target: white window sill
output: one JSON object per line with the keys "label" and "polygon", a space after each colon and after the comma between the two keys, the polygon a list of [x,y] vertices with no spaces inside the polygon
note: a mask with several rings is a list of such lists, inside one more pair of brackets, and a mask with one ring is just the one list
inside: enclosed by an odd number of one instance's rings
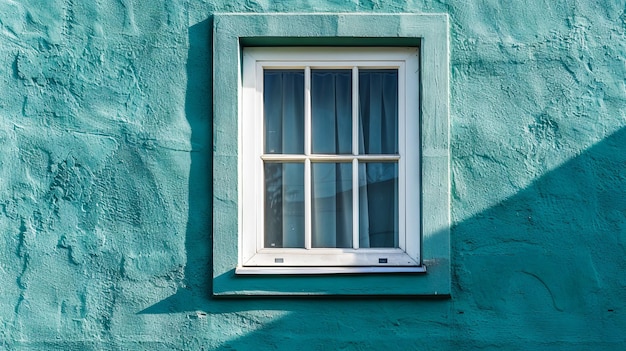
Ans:
{"label": "white window sill", "polygon": [[292,275],[318,275],[341,274],[367,274],[390,273],[426,273],[426,266],[397,267],[369,266],[367,267],[237,267],[235,271],[235,275],[281,275],[285,274]]}

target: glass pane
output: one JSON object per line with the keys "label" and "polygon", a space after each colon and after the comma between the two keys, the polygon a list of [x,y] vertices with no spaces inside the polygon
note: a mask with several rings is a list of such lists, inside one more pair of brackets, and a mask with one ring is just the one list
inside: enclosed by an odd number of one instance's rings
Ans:
{"label": "glass pane", "polygon": [[312,163],[312,247],[321,248],[348,248],[352,247],[352,167],[352,163]]}
{"label": "glass pane", "polygon": [[264,98],[265,153],[272,154],[276,153],[291,154],[304,154],[304,72],[300,70],[264,70]]}
{"label": "glass pane", "polygon": [[265,179],[264,240],[264,247],[271,248],[287,247],[292,248],[304,248],[304,163],[266,163],[264,167]]}
{"label": "glass pane", "polygon": [[398,202],[398,163],[360,163],[359,168],[359,245],[363,248],[386,247],[398,248],[398,225],[399,221]]}
{"label": "glass pane", "polygon": [[352,70],[312,70],[311,74],[312,152],[327,154],[352,154]]}
{"label": "glass pane", "polygon": [[364,69],[359,71],[359,154],[398,154],[398,73],[396,69]]}

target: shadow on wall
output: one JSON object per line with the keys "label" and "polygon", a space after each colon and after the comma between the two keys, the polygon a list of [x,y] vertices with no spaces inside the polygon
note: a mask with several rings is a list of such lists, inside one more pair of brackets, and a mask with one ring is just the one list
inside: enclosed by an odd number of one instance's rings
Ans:
{"label": "shadow on wall", "polygon": [[[500,338],[510,338],[511,333],[547,342],[554,340],[576,343],[619,343],[626,346],[626,339],[620,331],[626,328],[626,247],[626,128],[622,128],[561,166],[549,172],[512,197],[454,226],[452,233],[455,293],[456,306],[462,314],[456,315],[457,322],[468,327],[467,333],[485,332],[485,327],[501,331]],[[482,318],[475,325],[476,310]]]}
{"label": "shadow on wall", "polygon": [[[193,313],[214,314],[248,311],[276,311],[264,320],[247,321],[257,325],[246,334],[224,344],[225,349],[253,347],[261,340],[269,338],[296,345],[309,340],[314,345],[327,345],[378,348],[387,347],[392,334],[395,345],[406,348],[447,349],[446,345],[462,348],[505,346],[512,350],[538,345],[557,348],[567,345],[606,345],[607,350],[626,343],[623,333],[626,328],[626,206],[626,128],[621,129],[558,168],[548,173],[517,194],[470,218],[454,225],[452,229],[453,298],[445,301],[410,299],[308,299],[285,299],[214,300],[210,298],[211,286],[211,121],[211,19],[189,28],[190,49],[187,67],[188,82],[186,111],[192,130],[192,148],[189,184],[189,222],[186,235],[187,262],[185,272],[186,286],[174,295],[143,310],[141,314]],[[363,340],[361,346],[353,340]],[[306,324],[306,328],[293,327]]]}
{"label": "shadow on wall", "polygon": [[[192,148],[189,181],[188,223],[185,240],[186,257],[185,274],[185,288],[181,288],[171,299],[175,306],[179,304],[187,304],[191,301],[188,295],[193,293],[205,298],[211,290],[211,256],[212,200],[210,195],[212,191],[212,60],[212,17],[189,28],[189,49],[186,68],[187,80],[187,90],[185,102],[185,111],[191,131],[191,144]],[[172,308],[177,311],[183,306],[173,307],[167,302],[165,306],[167,312]],[[157,310],[162,309],[156,305]]]}
{"label": "shadow on wall", "polygon": [[212,17],[189,28],[189,48],[187,64],[187,90],[185,104],[185,111],[191,130],[191,142],[192,148],[189,181],[188,223],[186,232],[185,245],[187,256],[185,275],[186,285],[188,289],[196,291],[211,291],[211,281],[210,276],[211,266],[212,196],[212,149],[213,145],[212,130]]}

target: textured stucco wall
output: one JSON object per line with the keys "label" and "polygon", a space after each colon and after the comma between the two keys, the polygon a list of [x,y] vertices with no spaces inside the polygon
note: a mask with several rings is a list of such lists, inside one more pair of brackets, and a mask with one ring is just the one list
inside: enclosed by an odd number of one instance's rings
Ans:
{"label": "textured stucco wall", "polygon": [[[516,1],[297,1],[148,1],[0,0],[0,348],[10,350],[79,350],[346,349],[451,350],[474,349],[614,350],[626,348],[626,13],[624,0]],[[448,300],[380,299],[275,299],[217,300],[209,298],[211,209],[211,15],[216,12],[445,12],[451,16],[451,85],[453,298]]]}

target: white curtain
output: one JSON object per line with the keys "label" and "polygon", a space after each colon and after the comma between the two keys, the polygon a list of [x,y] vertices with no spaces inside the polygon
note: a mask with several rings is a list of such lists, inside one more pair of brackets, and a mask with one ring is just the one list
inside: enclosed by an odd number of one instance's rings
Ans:
{"label": "white curtain", "polygon": [[[312,136],[312,152],[319,154],[352,154],[352,77],[351,70],[312,70],[311,74]],[[352,163],[313,163],[312,172],[312,247],[340,247],[349,248],[353,246],[352,241]]]}
{"label": "white curtain", "polygon": [[[359,211],[359,246],[364,248],[371,247],[397,247],[398,221],[398,167],[396,162],[359,163],[359,209],[352,209],[352,166],[351,162],[339,163],[313,162],[311,171],[312,189],[312,247],[353,247],[353,211]],[[317,154],[352,154],[352,74],[351,70],[311,70],[311,88],[312,120],[311,131],[312,153]],[[302,164],[292,163],[265,163],[265,247],[304,247],[304,168]],[[359,78],[359,154],[398,154],[398,92],[397,70],[360,70]],[[302,71],[268,70],[265,74],[264,98],[265,112],[265,153],[302,154],[304,149],[304,80]]]}
{"label": "white curtain", "polygon": [[[359,246],[363,248],[372,247],[398,247],[398,163],[390,163],[372,162],[359,165]],[[398,154],[398,79],[396,70],[360,70],[359,75],[359,154]]]}
{"label": "white curtain", "polygon": [[[304,169],[303,164],[295,163],[265,163],[265,216],[264,221],[265,247],[288,247],[293,248],[304,247]],[[304,75],[303,71],[287,70],[273,71],[269,70],[265,72],[264,83],[265,153],[272,154],[304,154]]]}

